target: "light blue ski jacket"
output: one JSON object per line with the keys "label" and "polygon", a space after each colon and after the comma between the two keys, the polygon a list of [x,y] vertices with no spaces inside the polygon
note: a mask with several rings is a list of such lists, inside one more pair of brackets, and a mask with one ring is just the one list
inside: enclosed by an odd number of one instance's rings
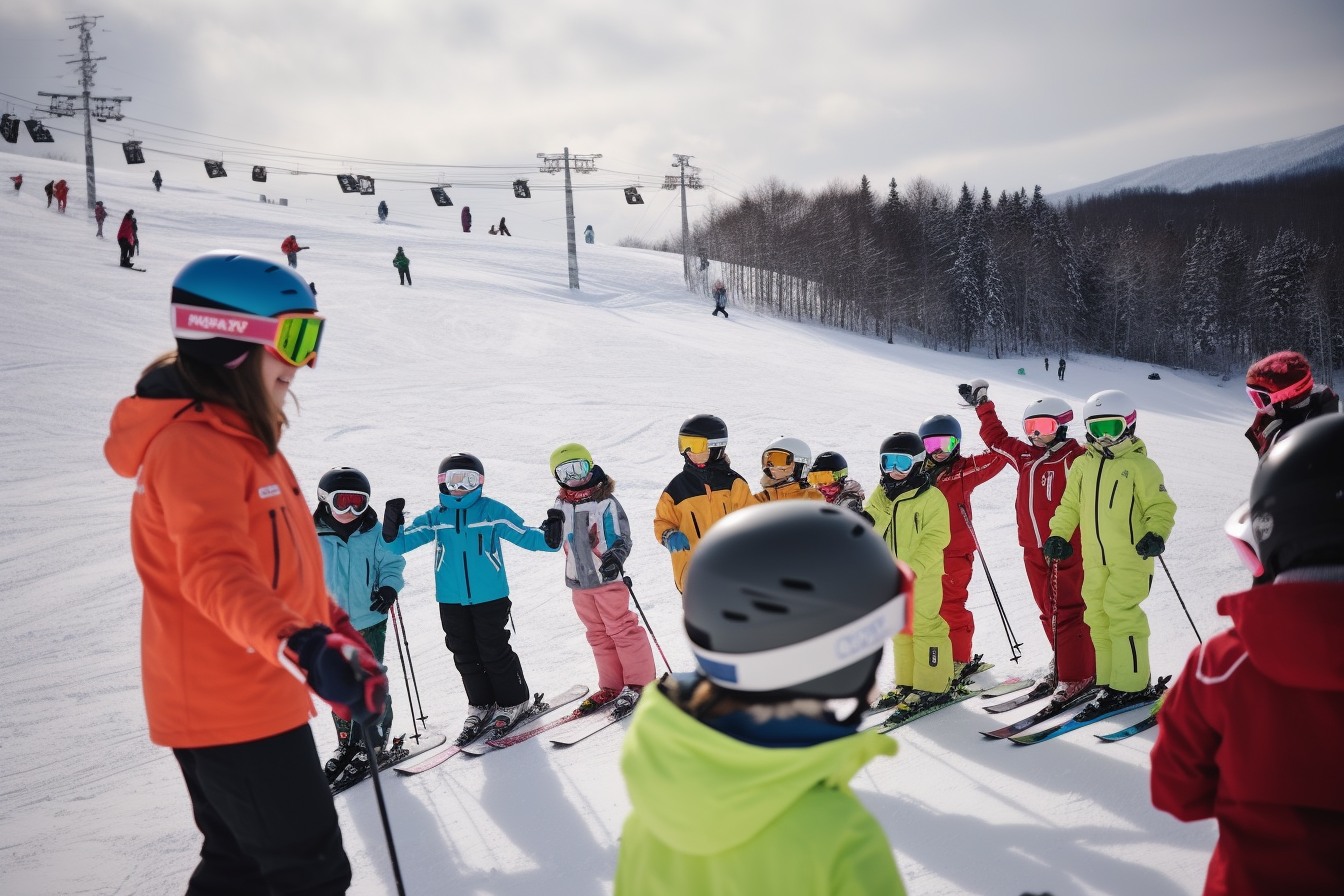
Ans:
{"label": "light blue ski jacket", "polygon": [[386,585],[399,592],[404,588],[403,571],[406,560],[382,541],[377,514],[371,508],[360,517],[357,529],[345,541],[338,535],[323,512],[314,515],[323,561],[325,583],[333,599],[347,612],[354,628],[362,631],[387,619],[387,615],[370,610],[372,594],[378,587]]}

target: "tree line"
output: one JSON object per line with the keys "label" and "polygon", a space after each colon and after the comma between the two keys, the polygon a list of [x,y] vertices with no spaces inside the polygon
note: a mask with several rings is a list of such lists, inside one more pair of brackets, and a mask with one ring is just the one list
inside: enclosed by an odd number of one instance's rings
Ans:
{"label": "tree line", "polygon": [[694,229],[692,243],[717,262],[736,301],[765,314],[811,321],[892,340],[899,335],[935,349],[984,352],[991,357],[1065,355],[1078,351],[1237,376],[1256,358],[1285,348],[1303,352],[1326,377],[1344,356],[1343,171],[1326,171],[1223,185],[1182,194],[1159,189],[1125,191],[1057,206],[1045,200],[1040,187],[992,196],[963,184],[957,196],[920,178],[900,189],[893,178],[884,197],[876,197],[866,176],[855,186],[836,182],[810,195],[771,179],[727,208],[713,207]]}

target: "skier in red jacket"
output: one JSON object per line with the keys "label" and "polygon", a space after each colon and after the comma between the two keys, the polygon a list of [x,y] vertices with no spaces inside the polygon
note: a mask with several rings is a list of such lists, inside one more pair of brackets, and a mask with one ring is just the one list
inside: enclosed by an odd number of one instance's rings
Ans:
{"label": "skier in red jacket", "polygon": [[1150,757],[1153,805],[1184,821],[1216,818],[1219,832],[1203,894],[1338,894],[1344,881],[1344,780],[1335,767],[1337,744],[1344,740],[1344,669],[1338,646],[1344,635],[1344,451],[1344,413],[1309,420],[1282,437],[1266,454],[1252,481],[1249,500],[1228,522],[1226,530],[1255,579],[1256,587],[1220,598],[1218,608],[1233,624],[1193,651],[1159,713],[1159,733]]}
{"label": "skier in red jacket", "polygon": [[1083,615],[1081,547],[1078,533],[1073,535],[1073,555],[1048,566],[1041,547],[1050,533],[1049,522],[1061,498],[1070,465],[1087,449],[1066,433],[1074,412],[1064,400],[1048,396],[1029,403],[1022,416],[1025,439],[1010,436],[987,395],[988,383],[981,378],[959,386],[959,392],[979,416],[981,439],[1017,471],[1019,478],[1016,503],[1018,536],[1028,579],[1044,631],[1055,652],[1054,679],[1061,685],[1055,696],[1064,703],[1091,686],[1095,675],[1095,653]]}
{"label": "skier in red jacket", "polygon": [[979,671],[978,663],[967,669],[972,662],[972,641],[975,627],[973,615],[967,606],[969,584],[973,574],[976,539],[971,530],[972,511],[970,497],[974,488],[990,479],[1006,466],[1006,458],[989,450],[969,457],[961,457],[961,426],[951,415],[935,415],[926,419],[918,430],[928,456],[924,468],[933,483],[947,500],[950,515],[951,537],[944,554],[943,597],[940,614],[948,624],[953,653],[953,677],[957,678]]}

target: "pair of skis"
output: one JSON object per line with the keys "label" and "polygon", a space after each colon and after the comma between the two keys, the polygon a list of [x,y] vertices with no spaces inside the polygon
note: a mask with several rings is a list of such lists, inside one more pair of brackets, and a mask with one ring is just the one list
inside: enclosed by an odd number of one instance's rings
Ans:
{"label": "pair of skis", "polygon": [[871,709],[864,714],[869,720],[861,724],[861,729],[885,733],[945,708],[965,701],[975,696],[990,697],[1003,695],[1031,686],[1035,681],[1031,679],[1012,678],[988,688],[980,688],[970,680],[973,676],[992,668],[992,664],[983,663],[981,656],[977,655],[966,665],[975,670],[953,680],[949,688],[950,699],[940,700],[927,707],[904,710],[895,708],[877,723],[870,720],[887,713],[887,709]]}
{"label": "pair of skis", "polygon": [[[447,741],[446,735],[427,733],[421,736],[421,742],[409,748],[405,747],[400,738],[396,740],[386,754],[378,763],[379,772],[392,768],[437,748]],[[343,770],[329,782],[332,795],[338,794],[370,778],[370,770],[366,767],[355,774],[347,774],[349,766],[359,750],[359,744],[352,742],[338,758],[338,763]]]}
{"label": "pair of skis", "polygon": [[1067,702],[1052,702],[1036,713],[1016,723],[991,731],[981,732],[984,736],[996,739],[1007,739],[1019,745],[1031,745],[1047,741],[1110,717],[1144,707],[1153,707],[1148,716],[1138,723],[1107,735],[1098,735],[1099,739],[1109,742],[1123,740],[1151,727],[1157,723],[1157,706],[1171,676],[1166,676],[1159,679],[1156,685],[1145,691],[1142,698],[1119,708],[1107,712],[1089,713],[1085,710],[1077,716],[1039,731],[1027,733],[1031,729],[1054,717],[1087,704],[1100,694],[1101,688],[1094,688],[1082,692]]}

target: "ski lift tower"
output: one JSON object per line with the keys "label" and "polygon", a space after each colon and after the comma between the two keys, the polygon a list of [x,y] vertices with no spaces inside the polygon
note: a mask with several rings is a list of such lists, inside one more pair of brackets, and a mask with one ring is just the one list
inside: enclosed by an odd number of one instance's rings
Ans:
{"label": "ski lift tower", "polygon": [[571,177],[571,168],[579,173],[591,173],[596,171],[595,160],[601,158],[602,154],[571,155],[566,146],[561,154],[538,153],[537,158],[544,160],[540,172],[553,174],[563,170],[565,177],[565,189],[568,259],[569,288],[578,289],[579,285]]}
{"label": "ski lift tower", "polygon": [[690,259],[690,243],[686,194],[687,189],[700,189],[704,186],[699,177],[699,169],[689,164],[691,156],[682,154],[675,154],[672,167],[680,167],[680,175],[666,175],[662,189],[673,190],[680,188],[682,232],[682,240],[684,277],[688,290],[694,291],[695,287],[693,280]]}
{"label": "ski lift tower", "polygon": [[[100,16],[82,16],[66,18],[76,23],[68,28],[80,30],[80,57],[67,64],[79,65],[82,94],[76,95],[58,94],[39,91],[37,95],[50,97],[48,113],[54,116],[72,116],[78,111],[83,111],[86,164],[87,202],[89,210],[94,210],[96,202],[96,190],[92,132],[92,118],[96,118],[101,122],[123,119],[120,104],[133,100],[130,96],[108,97],[92,97],[90,93],[98,61],[104,61],[106,57],[93,58],[91,54],[92,30]],[[75,106],[76,101],[82,101],[82,106]]]}

